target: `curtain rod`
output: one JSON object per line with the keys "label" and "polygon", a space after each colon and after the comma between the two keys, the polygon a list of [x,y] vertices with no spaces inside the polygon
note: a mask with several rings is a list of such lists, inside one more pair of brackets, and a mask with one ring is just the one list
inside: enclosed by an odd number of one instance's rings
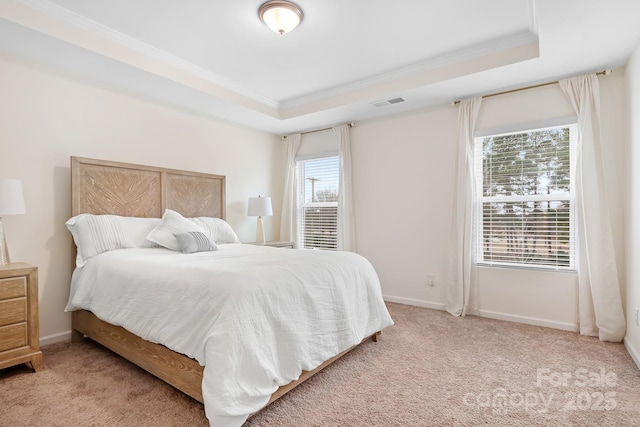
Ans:
{"label": "curtain rod", "polygon": [[[313,130],[305,132],[301,132],[301,135],[304,135],[319,132],[323,131],[332,130],[333,128],[331,127],[327,127],[329,128],[325,128]],[[351,128],[355,126],[355,122],[351,122],[349,123],[346,124]],[[287,138],[286,134],[283,138]]]}
{"label": "curtain rod", "polygon": [[[530,89],[547,86],[559,83],[559,81],[555,80],[557,81],[553,81],[525,87],[494,93],[481,96],[481,98],[485,98],[512,93]],[[594,73],[597,75],[610,75],[612,71],[610,69],[598,72]],[[451,102],[452,106],[459,104],[461,100],[456,100]]]}

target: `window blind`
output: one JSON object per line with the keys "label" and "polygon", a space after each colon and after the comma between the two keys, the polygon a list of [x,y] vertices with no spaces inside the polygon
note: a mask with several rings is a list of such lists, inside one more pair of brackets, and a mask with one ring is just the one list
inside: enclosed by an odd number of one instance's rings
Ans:
{"label": "window blind", "polygon": [[299,221],[299,241],[304,249],[322,249],[337,250],[337,218],[339,171],[339,156],[321,158],[298,161],[298,171],[299,187],[302,193],[299,198],[300,202],[298,209]]}
{"label": "window blind", "polygon": [[476,245],[478,262],[486,264],[561,269],[575,269],[575,242],[574,185],[572,181],[574,164],[577,127],[573,125],[476,138],[475,142],[476,148],[475,158],[477,199],[477,226]]}

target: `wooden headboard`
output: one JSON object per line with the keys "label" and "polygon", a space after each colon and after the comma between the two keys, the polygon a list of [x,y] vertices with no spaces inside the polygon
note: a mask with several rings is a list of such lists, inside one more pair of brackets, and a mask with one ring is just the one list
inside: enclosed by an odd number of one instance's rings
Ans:
{"label": "wooden headboard", "polygon": [[134,217],[161,217],[165,209],[171,209],[180,213],[186,217],[194,217],[207,216],[225,219],[225,176],[147,166],[76,157],[71,157],[72,217],[81,213],[100,214],[110,214]]}

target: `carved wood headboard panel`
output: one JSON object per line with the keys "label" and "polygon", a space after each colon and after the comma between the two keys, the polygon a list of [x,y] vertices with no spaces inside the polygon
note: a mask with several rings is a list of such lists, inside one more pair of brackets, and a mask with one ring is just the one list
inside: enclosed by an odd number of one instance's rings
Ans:
{"label": "carved wood headboard panel", "polygon": [[225,219],[225,176],[108,161],[76,157],[71,157],[72,217],[81,213],[102,214],[111,214],[138,217],[161,217],[166,208],[172,209],[187,217],[209,216]]}

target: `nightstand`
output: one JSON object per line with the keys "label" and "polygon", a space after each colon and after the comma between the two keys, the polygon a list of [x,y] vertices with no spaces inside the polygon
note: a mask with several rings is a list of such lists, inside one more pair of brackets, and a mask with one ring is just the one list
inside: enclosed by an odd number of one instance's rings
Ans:
{"label": "nightstand", "polygon": [[291,249],[293,248],[294,242],[288,241],[270,241],[263,243],[259,243],[255,242],[247,243],[248,244],[260,246],[268,246],[282,248],[287,248]]}
{"label": "nightstand", "polygon": [[0,369],[23,363],[29,364],[36,372],[42,370],[42,353],[39,349],[38,302],[38,272],[37,267],[22,263],[12,263],[5,266],[0,266]]}

